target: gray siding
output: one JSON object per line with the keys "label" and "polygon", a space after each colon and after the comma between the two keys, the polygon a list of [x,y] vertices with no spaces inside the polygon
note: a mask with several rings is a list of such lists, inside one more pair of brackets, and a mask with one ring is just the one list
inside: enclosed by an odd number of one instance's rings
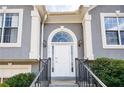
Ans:
{"label": "gray siding", "polygon": [[[75,24],[77,23],[71,24],[72,23],[68,24],[70,23],[65,23],[59,24],[61,23],[57,24],[47,24],[45,25],[44,34],[44,40],[46,40],[47,41],[49,36],[52,31],[60,27],[60,26],[64,26],[64,27],[69,29],[74,32],[77,38],[77,40],[82,40],[82,37],[83,33],[82,35],[83,30],[82,29],[82,25],[80,24]],[[81,58],[82,58],[84,54],[83,53],[83,45],[80,47],[78,47],[78,57]],[[47,56],[47,48],[44,48],[44,58],[48,57]]]}
{"label": "gray siding", "polygon": [[[23,12],[23,19],[22,34],[22,40],[21,47],[15,48],[0,48],[0,59],[27,59],[29,58],[30,46],[31,32],[31,10],[33,10],[33,6],[24,6],[20,5],[14,6],[16,5],[11,5],[6,7],[9,9],[21,9],[25,10]],[[3,6],[0,6],[0,10],[1,8]]]}
{"label": "gray siding", "polygon": [[100,57],[107,57],[119,59],[124,59],[124,49],[103,49],[102,43],[101,28],[100,14],[101,12],[106,13],[115,13],[116,10],[121,10],[119,11],[124,13],[124,6],[114,5],[116,6],[112,5],[108,5],[110,6],[104,5],[100,5],[102,6],[98,6],[89,12],[90,15],[91,13],[92,19],[92,23],[91,21],[92,28],[91,26],[92,30],[92,37],[93,47],[93,51],[95,58]]}

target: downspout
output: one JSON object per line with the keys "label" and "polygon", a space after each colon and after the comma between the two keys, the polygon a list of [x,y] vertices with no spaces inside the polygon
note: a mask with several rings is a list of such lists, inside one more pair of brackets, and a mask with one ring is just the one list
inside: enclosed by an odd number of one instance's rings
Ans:
{"label": "downspout", "polygon": [[43,37],[44,39],[43,35],[44,29],[44,24],[47,18],[47,14],[46,13],[42,22],[40,35],[40,52],[39,65],[39,72],[41,68],[42,63],[41,65],[41,59],[43,59]]}
{"label": "downspout", "polygon": [[42,60],[43,58],[43,51],[44,53],[43,48],[43,42],[44,36],[43,38],[44,34],[44,25],[46,20],[48,16],[49,15],[45,14],[42,24],[41,30],[42,28],[41,37],[41,56],[40,54]]}

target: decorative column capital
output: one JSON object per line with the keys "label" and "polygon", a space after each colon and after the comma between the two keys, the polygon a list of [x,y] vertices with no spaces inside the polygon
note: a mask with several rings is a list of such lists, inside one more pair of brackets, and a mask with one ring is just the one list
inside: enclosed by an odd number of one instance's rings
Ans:
{"label": "decorative column capital", "polygon": [[91,21],[92,18],[91,15],[90,15],[87,13],[86,13],[83,19],[82,24],[86,21]]}
{"label": "decorative column capital", "polygon": [[38,8],[33,8],[35,9],[31,11],[31,17],[35,17],[39,19],[41,22],[41,18],[39,13],[37,9]]}

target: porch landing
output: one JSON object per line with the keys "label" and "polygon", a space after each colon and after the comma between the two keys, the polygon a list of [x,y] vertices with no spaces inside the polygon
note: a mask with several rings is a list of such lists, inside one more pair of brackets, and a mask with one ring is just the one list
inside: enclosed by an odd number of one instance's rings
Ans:
{"label": "porch landing", "polygon": [[52,80],[51,84],[49,84],[49,87],[78,87],[78,86],[75,82],[74,80]]}

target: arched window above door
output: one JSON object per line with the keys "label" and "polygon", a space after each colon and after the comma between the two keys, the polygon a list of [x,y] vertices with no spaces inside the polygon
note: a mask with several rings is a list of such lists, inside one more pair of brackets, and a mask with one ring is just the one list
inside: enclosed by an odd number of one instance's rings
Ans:
{"label": "arched window above door", "polygon": [[57,32],[54,36],[53,35],[52,42],[73,42],[73,40],[70,34],[66,32],[62,31],[61,32]]}

